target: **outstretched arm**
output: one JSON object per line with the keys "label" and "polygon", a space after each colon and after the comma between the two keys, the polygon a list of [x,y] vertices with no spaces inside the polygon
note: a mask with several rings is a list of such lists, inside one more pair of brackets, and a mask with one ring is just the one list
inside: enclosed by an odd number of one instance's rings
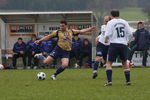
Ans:
{"label": "outstretched arm", "polygon": [[91,26],[93,27],[87,28],[80,30],[80,33],[90,32],[91,31],[95,31],[97,29],[96,26]]}
{"label": "outstretched arm", "polygon": [[46,36],[45,36],[39,40],[37,40],[33,43],[39,43],[43,41],[45,41],[51,38],[56,36],[57,33],[56,32],[52,32],[52,33]]}

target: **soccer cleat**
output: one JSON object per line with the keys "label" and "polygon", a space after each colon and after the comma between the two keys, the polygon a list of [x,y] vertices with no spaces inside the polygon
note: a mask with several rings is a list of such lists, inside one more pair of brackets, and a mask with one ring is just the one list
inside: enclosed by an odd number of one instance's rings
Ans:
{"label": "soccer cleat", "polygon": [[93,77],[91,78],[95,79],[98,75],[97,72],[93,72]]}
{"label": "soccer cleat", "polygon": [[127,87],[128,86],[131,85],[131,82],[126,82]]}
{"label": "soccer cleat", "polygon": [[36,54],[35,53],[34,58],[41,59],[45,59],[45,55],[44,57],[42,53],[38,53],[40,54]]}
{"label": "soccer cleat", "polygon": [[56,80],[56,76],[53,74],[52,76],[51,74],[51,79],[54,80]]}
{"label": "soccer cleat", "polygon": [[109,82],[105,83],[104,87],[105,86],[112,86],[112,82]]}
{"label": "soccer cleat", "polygon": [[75,67],[76,68],[80,68],[80,67],[76,62]]}

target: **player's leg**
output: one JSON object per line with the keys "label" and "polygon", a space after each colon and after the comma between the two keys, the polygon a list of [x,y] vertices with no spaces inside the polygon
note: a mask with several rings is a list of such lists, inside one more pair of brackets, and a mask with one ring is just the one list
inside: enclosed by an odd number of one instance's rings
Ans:
{"label": "player's leg", "polygon": [[61,63],[63,64],[59,67],[58,68],[54,74],[52,76],[51,74],[51,79],[54,80],[56,80],[56,76],[64,71],[68,66],[69,62],[69,58],[61,58]]}
{"label": "player's leg", "polygon": [[[59,67],[58,68],[54,74],[51,75],[51,78],[52,80],[56,80],[56,76],[61,73],[65,70],[65,68],[67,68],[69,63],[70,51],[66,51],[61,49],[61,48],[60,51],[56,53],[62,53],[60,54],[61,62],[63,64]],[[61,52],[60,52],[61,51]]]}
{"label": "player's leg", "polygon": [[126,79],[126,83],[127,85],[131,85],[130,76],[130,68],[128,64],[127,63],[127,51],[128,53],[127,48],[128,50],[127,46],[123,45],[122,46],[121,44],[120,49],[122,48],[122,50],[120,52],[120,57],[122,61],[122,65],[124,69],[124,74]]}
{"label": "player's leg", "polygon": [[106,82],[105,86],[111,86],[112,84],[112,65],[113,61],[115,61],[118,55],[117,46],[116,44],[110,44],[110,46],[108,52],[108,60],[107,58],[108,61],[106,63],[106,69],[107,83]]}
{"label": "player's leg", "polygon": [[93,74],[92,78],[94,79],[98,76],[97,71],[97,70],[99,67],[99,62],[102,61],[102,57],[100,56],[96,56],[95,60],[93,62]]}
{"label": "player's leg", "polygon": [[51,56],[49,56],[43,60],[44,65],[45,64],[48,64],[52,62],[53,62],[54,58]]}
{"label": "player's leg", "polygon": [[127,61],[122,61],[122,64],[124,69],[124,73],[126,81],[127,86],[128,85],[131,85],[130,76],[130,69],[127,63]]}
{"label": "player's leg", "polygon": [[103,44],[99,43],[98,43],[96,47],[96,55],[95,59],[92,63],[93,70],[93,74],[92,78],[94,79],[98,76],[97,71],[98,67],[99,69],[99,64],[102,60],[103,56]]}

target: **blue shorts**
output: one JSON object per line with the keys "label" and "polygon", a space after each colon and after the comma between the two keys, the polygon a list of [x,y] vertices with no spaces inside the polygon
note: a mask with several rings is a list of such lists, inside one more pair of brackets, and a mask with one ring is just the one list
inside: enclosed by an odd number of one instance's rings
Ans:
{"label": "blue shorts", "polygon": [[107,55],[109,47],[109,46],[103,44],[99,42],[98,43],[96,47],[96,56],[104,57],[102,58],[105,60],[107,60]]}
{"label": "blue shorts", "polygon": [[127,59],[127,46],[122,44],[111,43],[108,51],[108,61],[113,61],[111,62],[115,61],[118,56],[119,56],[122,61],[126,61]]}
{"label": "blue shorts", "polygon": [[70,56],[70,51],[63,50],[63,49],[58,46],[56,46],[52,51],[50,54],[50,56],[54,58],[59,58],[57,57],[62,58],[69,58]]}

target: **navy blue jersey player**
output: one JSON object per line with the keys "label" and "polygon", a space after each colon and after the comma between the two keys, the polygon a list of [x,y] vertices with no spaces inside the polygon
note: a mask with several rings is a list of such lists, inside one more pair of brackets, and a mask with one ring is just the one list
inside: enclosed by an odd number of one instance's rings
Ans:
{"label": "navy blue jersey player", "polygon": [[104,64],[106,63],[107,54],[110,42],[109,44],[109,41],[105,42],[105,37],[104,39],[106,27],[107,22],[111,20],[111,17],[109,16],[105,16],[104,19],[104,25],[101,26],[101,33],[96,39],[97,44],[96,49],[96,55],[95,59],[93,63],[93,79],[95,79],[96,78],[98,74],[97,75],[97,70],[99,66],[99,64],[100,62]]}
{"label": "navy blue jersey player", "polygon": [[109,38],[110,42],[110,44],[108,52],[108,60],[106,64],[106,68],[107,82],[105,85],[106,86],[111,86],[112,84],[112,63],[116,60],[117,56],[121,56],[120,57],[122,61],[122,65],[124,69],[125,79],[126,77],[126,83],[127,85],[131,85],[130,76],[130,69],[128,65],[127,64],[127,44],[129,40],[132,36],[132,35],[129,24],[128,25],[127,21],[123,20],[124,19],[119,18],[119,10],[115,9],[111,11],[111,13],[112,19],[107,23],[105,35],[105,39]]}

